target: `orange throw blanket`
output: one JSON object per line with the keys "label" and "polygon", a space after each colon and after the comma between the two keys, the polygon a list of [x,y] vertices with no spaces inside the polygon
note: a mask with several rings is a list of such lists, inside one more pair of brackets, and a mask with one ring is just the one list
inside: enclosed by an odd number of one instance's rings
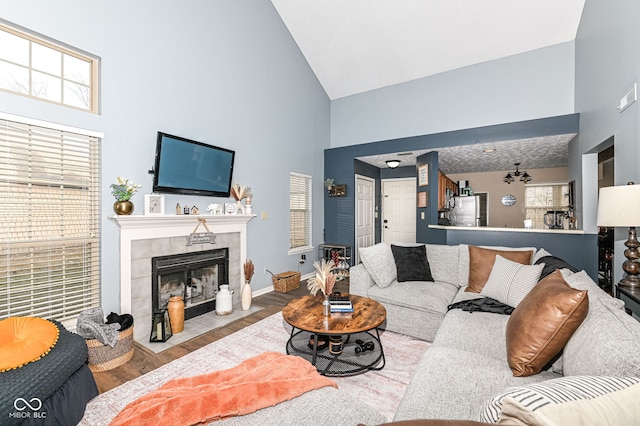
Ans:
{"label": "orange throw blanket", "polygon": [[233,416],[249,414],[263,408],[272,406],[300,395],[308,391],[327,386],[337,387],[335,382],[319,374],[314,366],[301,357],[272,352],[267,352],[249,359],[230,369],[217,371],[198,376],[175,379],[129,404],[117,415],[110,425],[193,425]]}

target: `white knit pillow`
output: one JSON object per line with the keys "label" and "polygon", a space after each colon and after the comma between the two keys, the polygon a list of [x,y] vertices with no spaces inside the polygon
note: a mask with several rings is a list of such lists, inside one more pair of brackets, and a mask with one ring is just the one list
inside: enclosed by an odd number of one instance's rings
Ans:
{"label": "white knit pillow", "polygon": [[524,265],[507,259],[497,254],[496,259],[488,280],[480,294],[486,297],[492,298],[515,308],[533,288],[537,283],[545,264],[533,265]]}

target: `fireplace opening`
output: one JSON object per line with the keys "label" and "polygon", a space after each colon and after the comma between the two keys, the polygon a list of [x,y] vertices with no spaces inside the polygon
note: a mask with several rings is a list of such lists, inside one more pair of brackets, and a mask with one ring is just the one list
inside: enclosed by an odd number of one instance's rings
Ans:
{"label": "fireplace opening", "polygon": [[215,303],[216,293],[220,285],[228,284],[228,267],[229,261],[228,248],[224,248],[198,252],[156,257],[152,257],[152,310],[165,309],[170,297],[176,295],[182,296],[185,303],[185,320],[215,310]]}

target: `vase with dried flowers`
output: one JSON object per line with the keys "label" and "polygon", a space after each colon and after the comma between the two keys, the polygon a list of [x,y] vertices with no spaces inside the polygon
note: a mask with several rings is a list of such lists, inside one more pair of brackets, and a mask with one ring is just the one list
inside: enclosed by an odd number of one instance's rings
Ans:
{"label": "vase with dried flowers", "polygon": [[316,295],[319,290],[324,294],[323,309],[323,314],[326,316],[330,315],[329,297],[332,293],[336,280],[335,275],[331,272],[332,268],[332,264],[323,259],[320,261],[314,261],[315,274],[307,283],[307,287],[310,291],[311,294]]}
{"label": "vase with dried flowers", "polygon": [[116,201],[113,206],[114,212],[119,215],[128,215],[133,214],[134,206],[130,199],[142,186],[119,176],[117,178],[117,183],[111,184],[110,187],[112,191],[112,195],[115,197]]}
{"label": "vase with dried flowers", "polygon": [[241,297],[242,309],[246,310],[250,309],[252,301],[252,289],[250,285],[250,282],[254,273],[254,264],[249,258],[243,265],[244,269],[245,283],[241,291]]}
{"label": "vase with dried flowers", "polygon": [[235,183],[231,187],[230,192],[231,196],[236,200],[236,214],[246,214],[245,206],[242,204],[242,200],[252,196],[251,187],[247,186],[243,186]]}

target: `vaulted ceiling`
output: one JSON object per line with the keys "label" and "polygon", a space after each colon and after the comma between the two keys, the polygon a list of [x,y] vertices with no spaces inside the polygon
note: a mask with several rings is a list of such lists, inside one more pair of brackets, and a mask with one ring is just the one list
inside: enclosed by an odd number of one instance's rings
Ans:
{"label": "vaulted ceiling", "polygon": [[575,39],[585,0],[337,0],[271,0],[280,16],[330,98],[335,99],[421,78],[455,69],[546,47]]}
{"label": "vaulted ceiling", "polygon": [[[271,0],[330,99],[336,99],[409,81],[460,68],[570,41],[575,39],[585,0],[324,0]],[[568,144],[575,134],[554,137],[500,142],[491,156],[483,151],[490,146],[468,146],[438,149],[441,169],[446,173],[475,172],[511,169],[515,161],[526,161],[526,168],[562,167],[568,165]],[[378,167],[386,167],[385,160],[396,156],[402,160],[402,165],[413,165],[417,157],[426,151],[401,153],[359,158]]]}

